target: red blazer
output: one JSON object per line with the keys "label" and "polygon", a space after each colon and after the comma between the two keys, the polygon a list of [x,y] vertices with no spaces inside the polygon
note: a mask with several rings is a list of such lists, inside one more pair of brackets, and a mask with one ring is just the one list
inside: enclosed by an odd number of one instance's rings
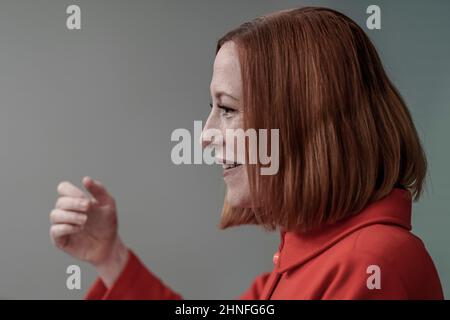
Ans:
{"label": "red blazer", "polygon": [[[281,242],[274,256],[274,269],[257,277],[246,292],[240,295],[238,299],[443,299],[442,289],[436,269],[422,241],[411,233],[411,198],[408,190],[394,189],[388,196],[367,206],[361,213],[315,232],[303,233],[281,232]],[[172,290],[142,264],[131,250],[128,262],[116,281],[108,290],[99,278],[87,293],[86,299],[182,299],[181,295]]]}

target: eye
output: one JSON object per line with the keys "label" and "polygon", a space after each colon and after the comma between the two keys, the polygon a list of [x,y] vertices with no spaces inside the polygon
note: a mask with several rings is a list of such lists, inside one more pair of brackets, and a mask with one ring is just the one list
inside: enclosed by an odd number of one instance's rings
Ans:
{"label": "eye", "polygon": [[[233,113],[237,111],[238,110],[222,105],[217,105],[217,109],[218,107],[220,110],[220,115],[227,117],[231,115]],[[211,103],[210,102],[210,107],[213,108],[213,104]]]}
{"label": "eye", "polygon": [[228,116],[235,112],[236,110],[232,108],[221,105],[217,105],[217,106],[221,111],[221,115],[226,116]]}

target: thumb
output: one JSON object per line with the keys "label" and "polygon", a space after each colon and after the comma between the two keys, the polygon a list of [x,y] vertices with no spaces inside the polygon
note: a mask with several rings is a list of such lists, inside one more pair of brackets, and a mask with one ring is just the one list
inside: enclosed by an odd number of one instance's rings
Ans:
{"label": "thumb", "polygon": [[87,176],[83,178],[82,182],[87,191],[92,195],[92,197],[100,203],[103,203],[110,202],[112,198],[111,196],[106,189],[100,182],[95,180],[88,176]]}

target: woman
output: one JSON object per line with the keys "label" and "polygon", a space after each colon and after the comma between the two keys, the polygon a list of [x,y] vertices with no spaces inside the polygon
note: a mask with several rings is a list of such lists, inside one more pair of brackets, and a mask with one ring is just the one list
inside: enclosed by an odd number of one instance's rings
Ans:
{"label": "woman", "polygon": [[[258,18],[231,31],[218,41],[211,84],[212,108],[204,129],[218,129],[222,133],[229,129],[279,129],[279,169],[276,175],[261,175],[259,169],[264,165],[241,161],[230,167],[224,165],[224,178],[227,189],[221,220],[221,228],[246,224],[257,224],[267,229],[280,231],[281,241],[278,252],[274,256],[274,270],[257,277],[240,299],[443,299],[443,293],[436,269],[421,240],[411,233],[411,202],[421,195],[426,173],[426,159],[410,115],[404,102],[386,74],[374,47],[360,27],[345,15],[329,9],[310,7],[283,11]],[[100,182],[85,176],[83,183],[90,196],[67,181],[58,186],[59,198],[51,215],[51,237],[57,247],[77,258],[91,263],[98,270],[99,278],[88,292],[87,299],[181,299],[180,295],[172,290],[142,264],[133,252],[125,246],[117,232],[117,216],[114,199]],[[226,149],[228,140],[207,139],[203,134],[202,145]]]}

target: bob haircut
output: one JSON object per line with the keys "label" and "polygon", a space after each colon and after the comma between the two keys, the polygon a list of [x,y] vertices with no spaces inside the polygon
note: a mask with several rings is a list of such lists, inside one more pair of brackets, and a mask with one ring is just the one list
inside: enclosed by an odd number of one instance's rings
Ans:
{"label": "bob haircut", "polygon": [[232,208],[225,199],[219,229],[243,224],[258,224],[269,230],[282,229],[307,231],[359,213],[365,206],[388,195],[394,187],[410,190],[408,194],[416,200],[420,197],[426,173],[426,158],[410,114],[401,96],[387,76],[374,46],[361,28],[347,16],[331,9],[315,7],[305,7],[276,12],[245,23],[223,36],[217,43],[216,54],[225,42],[232,41],[236,44],[239,56],[243,86],[244,129],[279,129],[279,172],[274,176],[259,175],[261,164],[245,165],[249,179],[252,208]]}

